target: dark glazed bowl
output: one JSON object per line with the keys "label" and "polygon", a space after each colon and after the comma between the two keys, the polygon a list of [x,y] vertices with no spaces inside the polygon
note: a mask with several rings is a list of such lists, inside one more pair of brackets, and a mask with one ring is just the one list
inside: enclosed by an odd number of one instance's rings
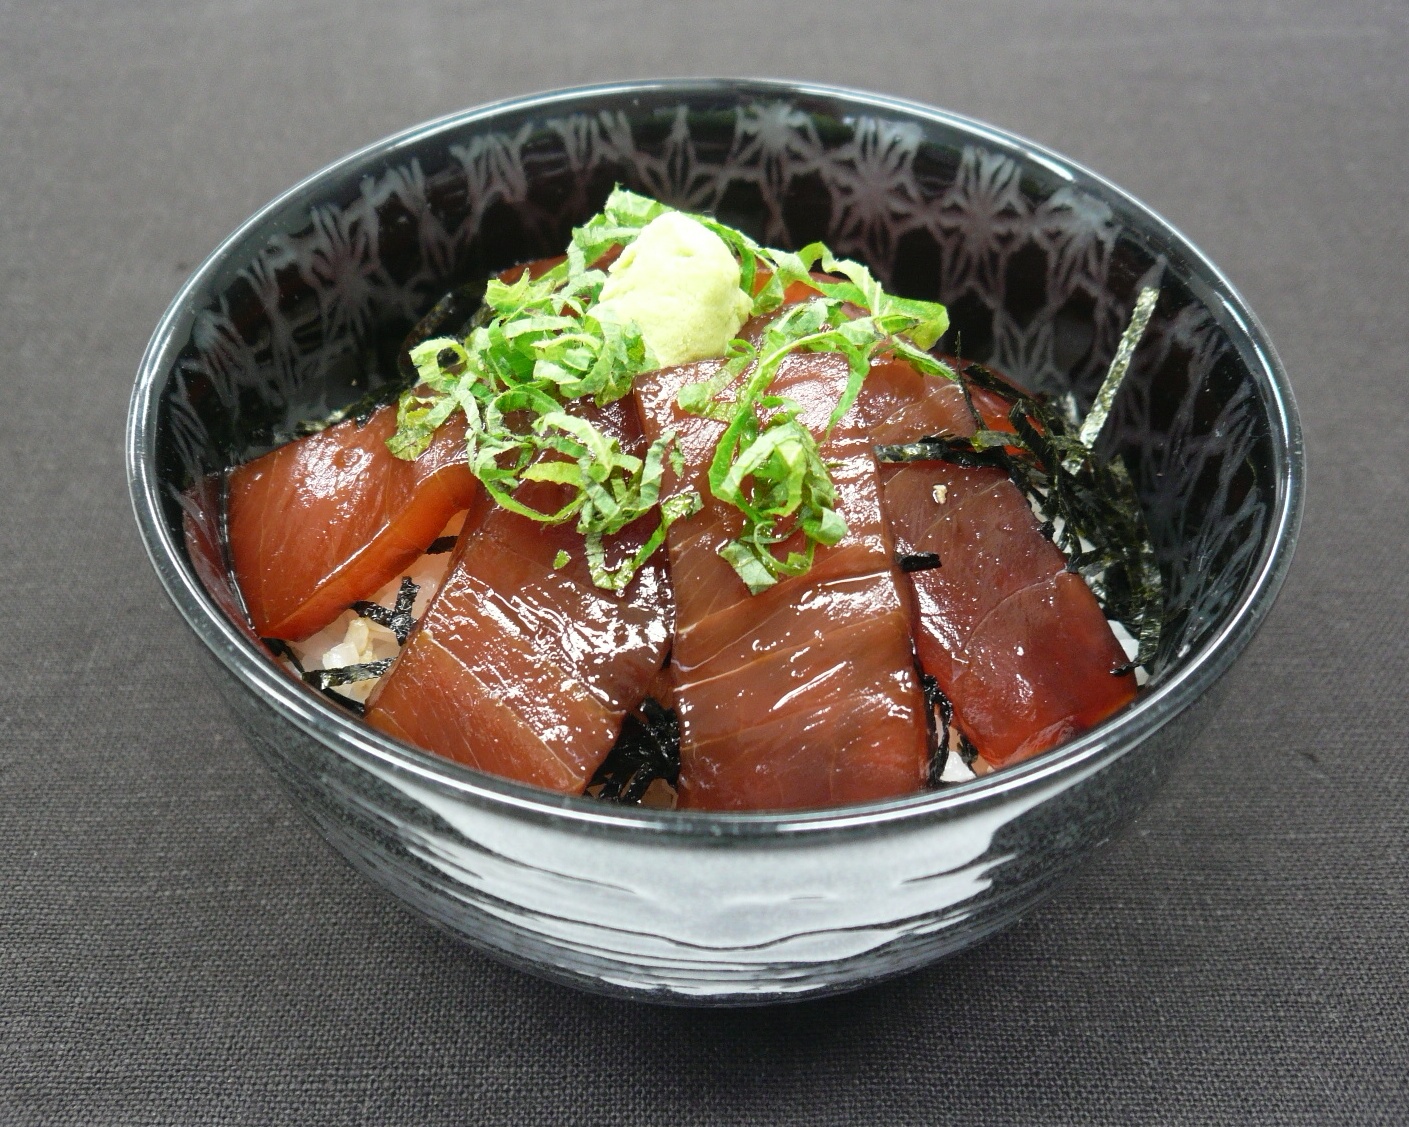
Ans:
{"label": "dark glazed bowl", "polygon": [[[133,504],[149,555],[168,593],[211,657],[216,682],[252,740],[329,841],[367,876],[452,933],[504,961],[574,985],[644,998],[707,1004],[755,1003],[841,991],[939,959],[1003,927],[1035,904],[1146,802],[1167,766],[1204,723],[1224,675],[1267,613],[1291,558],[1302,501],[1303,450],[1287,378],[1256,319],[1216,268],[1168,224],[1122,191],[1066,159],[1004,132],[925,106],[836,89],[768,81],[645,82],[551,93],[459,113],[378,142],[311,177],[257,213],[202,264],[171,304],[141,362],[130,411],[127,458]],[[986,779],[905,799],[815,812],[718,815],[619,808],[502,781],[416,751],[372,730],[280,673],[240,618],[227,575],[187,555],[182,522],[219,544],[218,471],[266,448],[295,421],[349,401],[379,381],[410,322],[452,284],[559,249],[617,181],[687,209],[711,212],[775,246],[822,240],[869,265],[900,293],[946,301],[955,324],[947,348],[993,364],[1033,388],[1090,402],[1142,283],[1158,282],[1163,294],[1102,442],[1129,465],[1151,525],[1167,589],[1168,619],[1148,690],[1125,712],[1054,752]]]}

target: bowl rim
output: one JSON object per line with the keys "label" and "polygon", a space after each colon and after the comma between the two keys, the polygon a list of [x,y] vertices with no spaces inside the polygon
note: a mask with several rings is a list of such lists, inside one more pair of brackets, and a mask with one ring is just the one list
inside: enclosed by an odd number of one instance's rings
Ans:
{"label": "bowl rim", "polygon": [[[629,833],[636,841],[725,840],[863,832],[894,823],[945,818],[1085,776],[1127,754],[1197,700],[1231,665],[1262,624],[1283,582],[1294,551],[1304,506],[1305,448],[1293,392],[1279,357],[1257,317],[1217,266],[1161,214],[1092,170],[1024,137],[966,116],[913,101],[829,84],[753,78],[643,79],[569,87],[504,99],[439,116],[363,146],[305,177],[252,214],[213,249],[187,278],[158,322],[138,367],[128,412],[125,457],[130,499],[145,550],[167,595],[195,634],[237,681],[310,737],[362,768],[393,773],[488,811],[595,833]],[[1271,534],[1236,603],[1213,634],[1158,683],[1109,720],[1033,760],[949,788],[865,803],[806,810],[715,812],[618,807],[581,796],[562,795],[488,774],[400,743],[294,682],[220,611],[191,570],[165,525],[155,455],[158,413],[170,366],[188,339],[200,289],[227,268],[227,259],[271,219],[322,184],[435,136],[524,111],[549,110],[586,99],[651,94],[687,97],[806,97],[844,101],[853,112],[901,115],[961,131],[1012,157],[1038,164],[1063,179],[1147,217],[1196,272],[1187,281],[1197,298],[1232,322],[1225,326],[1257,381],[1269,418],[1276,484]]]}

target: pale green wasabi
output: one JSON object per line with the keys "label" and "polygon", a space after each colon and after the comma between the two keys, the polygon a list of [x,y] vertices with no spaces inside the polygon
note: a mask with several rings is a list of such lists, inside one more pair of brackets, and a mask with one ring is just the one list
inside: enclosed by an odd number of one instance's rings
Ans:
{"label": "pale green wasabi", "polygon": [[633,322],[661,368],[723,355],[751,313],[752,302],[740,287],[740,265],[724,241],[697,221],[679,212],[666,212],[651,220],[611,266],[592,315]]}

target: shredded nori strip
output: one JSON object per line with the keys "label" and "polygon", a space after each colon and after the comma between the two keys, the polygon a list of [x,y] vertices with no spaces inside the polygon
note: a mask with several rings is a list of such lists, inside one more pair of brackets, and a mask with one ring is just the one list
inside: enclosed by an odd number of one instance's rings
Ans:
{"label": "shredded nori strip", "polygon": [[366,423],[380,407],[398,400],[402,393],[419,382],[419,375],[410,360],[410,351],[425,341],[438,336],[462,334],[482,308],[485,282],[481,281],[460,286],[446,293],[408,332],[398,351],[395,377],[371,390],[350,404],[316,419],[299,421],[293,429],[292,437],[305,437],[351,419],[360,426]]}
{"label": "shredded nori strip", "polygon": [[[1071,431],[1059,413],[1017,389],[982,365],[970,364],[959,373],[959,383],[978,429],[968,439],[952,435],[926,436],[916,442],[875,447],[877,459],[888,463],[941,460],[968,467],[989,466],[1004,470],[1046,522],[1051,523],[1053,540],[1067,557],[1067,569],[1085,578],[1107,614],[1123,623],[1139,644],[1133,663],[1112,671],[1118,673],[1148,662],[1156,653],[1163,616],[1162,581],[1147,527],[1128,472],[1119,456],[1101,463]],[[1008,418],[1016,433],[988,430],[972,400],[971,386],[996,394],[1010,405]]]}
{"label": "shredded nori strip", "polygon": [[930,740],[930,757],[927,784],[931,789],[937,789],[945,785],[942,775],[949,753],[950,731],[953,718],[953,705],[932,675],[922,673],[920,677],[922,690],[926,708],[926,717]]}
{"label": "shredded nori strip", "polygon": [[290,662],[301,678],[305,675],[305,671],[301,662],[292,648],[286,641],[276,638],[261,638],[262,643],[277,657],[281,657]]}
{"label": "shredded nori strip", "polygon": [[[263,638],[263,642],[273,653],[289,661],[304,683],[360,716],[366,711],[362,703],[333,691],[337,687],[380,677],[388,671],[395,659],[388,658],[321,670],[306,670],[290,645],[281,639]],[[419,587],[408,577],[403,576],[394,607],[390,609],[374,602],[358,601],[351,607],[357,614],[391,630],[400,645],[404,645],[414,624],[412,609]]]}
{"label": "shredded nori strip", "polygon": [[403,577],[393,607],[389,609],[378,603],[360,600],[353,603],[352,608],[355,613],[392,631],[398,643],[404,645],[415,622],[413,615],[414,602],[420,587],[408,577]]}
{"label": "shredded nori strip", "polygon": [[384,659],[325,670],[306,670],[289,644],[285,640],[274,638],[261,638],[262,642],[276,655],[290,662],[302,681],[340,705],[360,716],[365,713],[365,706],[358,701],[333,691],[335,687],[381,676],[389,669],[393,659]]}
{"label": "shredded nori strip", "polygon": [[1131,319],[1120,340],[1107,374],[1086,417],[1079,428],[1077,439],[1088,448],[1093,447],[1104,425],[1137,346],[1150,320],[1159,296],[1158,288],[1146,287],[1139,293]]}
{"label": "shredded nori strip", "polygon": [[426,550],[427,555],[443,554],[449,552],[454,548],[457,538],[456,536],[441,536],[432,541],[432,542]]}
{"label": "shredded nori strip", "polygon": [[335,410],[317,419],[300,421],[293,428],[291,437],[296,438],[312,435],[351,419],[360,427],[365,424],[380,407],[396,401],[407,386],[402,380],[396,379],[376,387],[345,407]]}
{"label": "shredded nori strip", "polygon": [[386,673],[393,663],[394,658],[386,658],[377,660],[329,669],[308,671],[303,674],[303,680],[321,692],[326,692],[332,688],[379,677]]}
{"label": "shredded nori strip", "polygon": [[404,387],[413,386],[420,378],[410,359],[411,350],[428,340],[438,337],[450,336],[461,337],[484,308],[483,301],[487,282],[481,281],[459,286],[442,296],[409,332],[398,355],[398,371]]}
{"label": "shredded nori strip", "polygon": [[938,553],[930,552],[904,554],[898,555],[898,563],[902,572],[911,573],[938,568],[942,565]]}
{"label": "shredded nori strip", "polygon": [[653,781],[663,779],[672,787],[677,787],[680,768],[680,742],[679,721],[676,713],[648,696],[637,710],[626,717],[617,741],[588,785],[587,792],[593,797],[622,804],[638,804]]}

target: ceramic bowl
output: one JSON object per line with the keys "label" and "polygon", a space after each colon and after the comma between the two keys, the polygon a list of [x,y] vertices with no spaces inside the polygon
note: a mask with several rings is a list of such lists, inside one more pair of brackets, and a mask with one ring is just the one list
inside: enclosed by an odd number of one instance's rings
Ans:
{"label": "ceramic bowl", "polygon": [[[840,89],[762,81],[640,82],[549,93],[474,109],[415,127],[339,160],[267,205],[220,245],[190,277],[157,328],[138,372],[129,419],[127,464],[136,516],[152,562],[244,730],[322,833],[358,869],[433,922],[505,962],[579,987],[697,1005],[758,1003],[841,991],[938,960],[1004,927],[1034,905],[1145,804],[1170,763],[1209,718],[1227,671],[1267,613],[1291,559],[1303,494],[1303,451],[1289,382],[1255,317],[1215,266],[1157,214],[1080,165],[1011,134],[934,108]],[[280,673],[242,619],[227,575],[187,556],[183,520],[220,539],[219,471],[265,449],[291,423],[350,401],[382,378],[408,325],[452,284],[558,250],[618,181],[686,209],[710,212],[775,246],[819,240],[867,263],[897,292],[947,302],[954,325],[947,343],[1041,391],[1090,403],[1142,284],[1158,283],[1162,298],[1101,441],[1127,461],[1151,527],[1167,592],[1167,620],[1147,690],[1121,714],[1049,754],[978,781],[894,801],[797,813],[655,812],[551,794],[445,762],[388,738]]]}

